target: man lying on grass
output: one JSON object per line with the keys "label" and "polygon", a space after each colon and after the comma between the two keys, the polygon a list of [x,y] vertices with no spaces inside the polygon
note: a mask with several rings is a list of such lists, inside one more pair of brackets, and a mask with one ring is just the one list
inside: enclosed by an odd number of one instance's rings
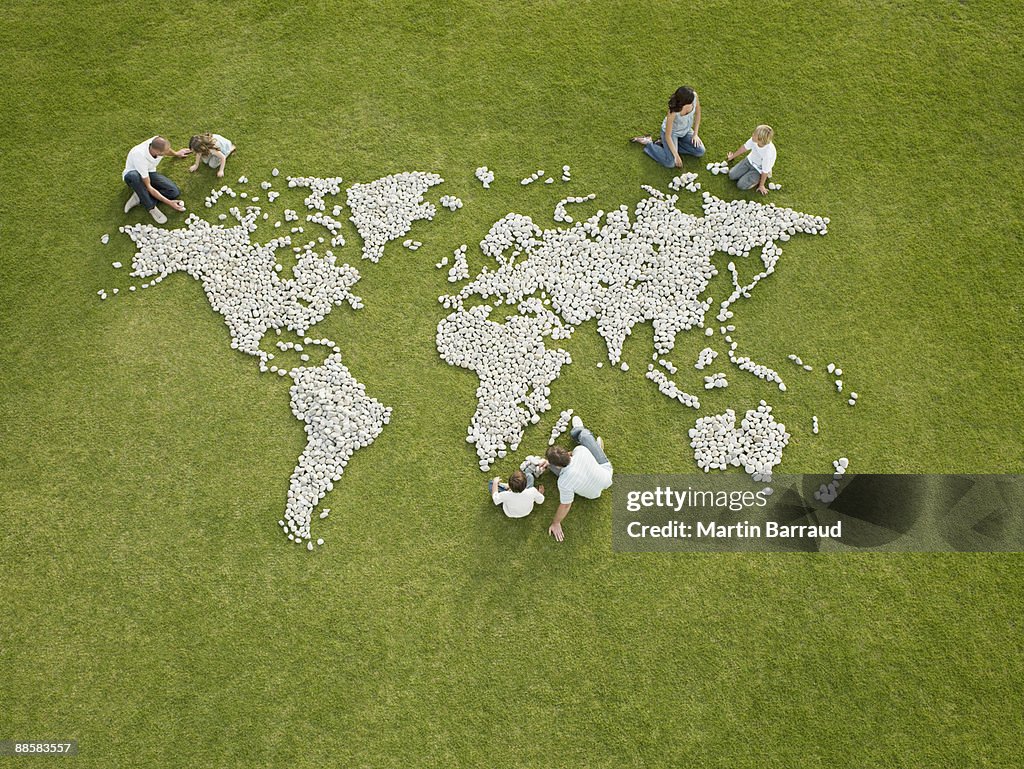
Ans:
{"label": "man lying on grass", "polygon": [[571,453],[561,446],[548,447],[542,469],[549,469],[558,479],[559,499],[560,503],[548,532],[559,542],[565,540],[561,524],[568,513],[576,494],[593,499],[598,498],[603,490],[611,486],[613,478],[613,468],[603,449],[603,439],[595,437],[589,429],[585,428],[580,417],[574,415],[570,435],[578,444]]}

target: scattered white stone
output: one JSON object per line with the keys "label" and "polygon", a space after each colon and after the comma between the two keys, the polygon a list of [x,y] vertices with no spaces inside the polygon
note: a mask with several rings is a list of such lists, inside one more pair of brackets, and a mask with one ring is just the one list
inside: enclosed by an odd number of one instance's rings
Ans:
{"label": "scattered white stone", "polygon": [[481,166],[476,169],[475,174],[476,178],[480,181],[485,189],[489,188],[491,183],[494,181],[494,173],[485,166]]}
{"label": "scattered white stone", "polygon": [[279,175],[279,171],[277,167],[273,168],[271,173],[273,177],[277,177]]}
{"label": "scattered white stone", "polygon": [[718,352],[709,347],[706,347],[699,353],[697,361],[694,366],[695,369],[702,370],[712,362],[718,355]]}
{"label": "scattered white stone", "polygon": [[104,233],[101,237],[100,240],[102,244],[106,245],[109,241],[109,234]]}
{"label": "scattered white stone", "polygon": [[698,398],[685,392],[672,380],[668,379],[664,373],[656,369],[651,366],[645,375],[647,379],[655,382],[658,386],[660,392],[668,397],[679,401],[682,405],[696,409],[700,409],[700,403]]}
{"label": "scattered white stone", "polygon": [[724,373],[717,373],[710,376],[704,376],[704,387],[708,390],[719,388],[724,388],[728,386],[728,382]]}
{"label": "scattered white stone", "polygon": [[812,433],[816,435],[819,434],[819,420],[817,416],[812,416]]}
{"label": "scattered white stone", "polygon": [[729,166],[728,161],[721,161],[717,162],[711,162],[706,165],[706,169],[712,173],[712,175],[727,174],[729,170]]}
{"label": "scattered white stone", "polygon": [[776,190],[781,190],[782,186],[781,184],[773,182],[769,182],[767,186],[769,190],[778,191]]}
{"label": "scattered white stone", "polygon": [[698,175],[695,173],[684,173],[670,180],[668,185],[670,189],[678,191],[684,189],[691,192],[696,192],[701,189],[701,185],[697,181]]}
{"label": "scattered white stone", "polygon": [[440,198],[439,202],[441,206],[447,208],[451,211],[455,211],[463,207],[463,201],[457,197],[450,195],[445,195]]}
{"label": "scattered white stone", "polygon": [[532,183],[543,176],[544,176],[544,170],[538,170],[528,177],[526,177],[521,180],[521,184],[525,186]]}
{"label": "scattered white stone", "polygon": [[120,269],[122,267],[122,263],[119,261],[116,261],[112,262],[112,267],[116,269]]}

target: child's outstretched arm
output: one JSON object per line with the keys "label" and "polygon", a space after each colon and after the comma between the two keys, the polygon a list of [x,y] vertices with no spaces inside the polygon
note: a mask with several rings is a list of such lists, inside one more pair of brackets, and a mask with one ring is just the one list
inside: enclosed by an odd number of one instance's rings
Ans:
{"label": "child's outstretched arm", "polygon": [[745,153],[749,151],[745,143],[740,145],[735,151],[728,153],[727,160],[730,161],[741,156]]}
{"label": "child's outstretched arm", "polygon": [[762,172],[760,176],[757,189],[762,195],[766,195],[768,193],[767,182],[769,175],[768,173]]}
{"label": "child's outstretched arm", "polygon": [[205,156],[197,153],[195,156],[195,162],[188,168],[189,172],[195,172],[199,167],[201,163]]}

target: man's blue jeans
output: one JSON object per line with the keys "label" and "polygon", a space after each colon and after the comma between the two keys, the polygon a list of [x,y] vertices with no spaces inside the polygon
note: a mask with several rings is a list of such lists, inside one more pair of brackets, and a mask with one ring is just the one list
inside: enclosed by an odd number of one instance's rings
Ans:
{"label": "man's blue jeans", "polygon": [[[151,195],[145,185],[140,174],[136,171],[130,171],[124,177],[125,183],[138,195],[141,205],[147,210],[151,210],[157,205],[157,201]],[[171,200],[179,198],[180,194],[180,188],[167,177],[151,171],[149,178],[153,187],[165,197]]]}
{"label": "man's blue jeans", "polygon": [[[609,462],[608,458],[597,442],[596,438],[591,431],[585,427],[573,428],[569,435],[579,444],[587,448],[594,457],[598,464],[604,464]],[[559,468],[553,465],[549,465],[549,469],[557,478],[563,468]]]}

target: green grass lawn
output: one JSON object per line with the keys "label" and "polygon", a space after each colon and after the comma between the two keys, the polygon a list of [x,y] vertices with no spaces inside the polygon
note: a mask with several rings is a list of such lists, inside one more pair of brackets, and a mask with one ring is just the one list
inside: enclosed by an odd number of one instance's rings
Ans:
{"label": "green grass lawn", "polygon": [[[78,738],[78,767],[1019,767],[1024,749],[1024,563],[1015,555],[614,555],[610,548],[610,498],[573,505],[561,546],[545,535],[553,504],[522,522],[506,521],[490,504],[466,434],[477,378],[438,359],[433,340],[448,282],[432,264],[467,242],[474,271],[485,263],[474,246],[497,218],[512,210],[546,223],[560,196],[596,192],[593,210],[630,204],[672,177],[625,140],[658,127],[669,92],[687,82],[700,92],[709,159],[721,159],[763,121],[776,127],[778,203],[832,219],[827,237],[798,236],[786,245],[777,272],[735,309],[741,350],[787,374],[789,352],[819,367],[835,359],[862,402],[851,410],[824,376],[796,376],[785,394],[731,368],[729,389],[701,395],[704,414],[748,408],[766,396],[794,435],[781,470],[822,473],[842,454],[858,472],[1021,472],[1021,136],[1024,12],[1001,2],[673,3],[433,2],[174,4],[8,2],[0,32],[0,319],[1,323],[0,739]],[[304,433],[288,409],[288,381],[258,373],[253,359],[230,350],[227,330],[194,280],[177,274],[149,291],[99,302],[97,289],[127,286],[132,245],[116,228],[146,214],[124,215],[123,157],[133,144],[161,132],[179,146],[198,130],[219,131],[240,145],[227,176],[342,175],[348,184],[406,170],[437,171],[448,181],[427,195],[459,194],[466,208],[412,226],[419,252],[391,243],[381,264],[359,263],[364,311],[339,308],[316,330],[342,344],[344,363],[395,416],[375,445],[358,453],[325,504],[334,511],[316,530],[329,541],[314,557],[285,543],[276,524]],[[595,368],[604,344],[588,323],[566,345],[575,361],[553,387],[553,412],[527,433],[520,454],[539,452],[559,409],[574,407],[604,435],[618,472],[687,472],[695,469],[685,434],[697,414],[668,400],[643,378],[652,332],[640,328],[623,351],[635,374]],[[159,169],[180,182],[194,211],[216,179],[167,160]],[[684,385],[704,338],[681,334],[675,358]],[[522,176],[571,164],[572,184],[519,186]],[[689,160],[711,192],[732,198],[728,183]],[[360,240],[346,220],[344,257],[356,264]],[[486,163],[499,178],[482,190],[472,170]],[[810,414],[821,417],[822,435],[810,435]]]}

